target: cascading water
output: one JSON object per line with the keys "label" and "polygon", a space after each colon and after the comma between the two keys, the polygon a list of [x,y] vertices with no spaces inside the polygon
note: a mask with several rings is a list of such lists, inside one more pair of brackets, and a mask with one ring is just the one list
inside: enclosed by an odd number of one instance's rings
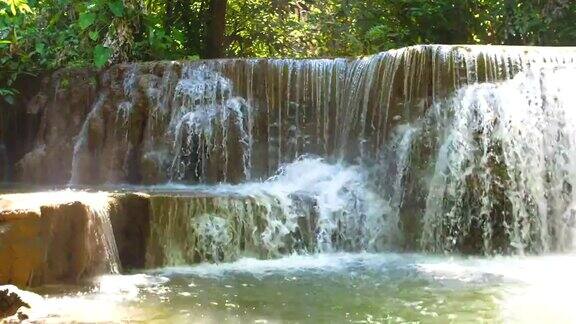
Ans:
{"label": "cascading water", "polygon": [[369,184],[367,172],[359,167],[328,164],[321,159],[308,157],[300,159],[280,169],[277,175],[264,182],[235,185],[221,185],[205,187],[191,187],[179,185],[162,186],[155,189],[176,192],[176,197],[152,196],[153,226],[148,258],[149,265],[182,265],[205,260],[226,261],[234,260],[243,255],[252,255],[264,258],[269,258],[292,252],[331,252],[340,250],[353,251],[379,251],[393,246],[392,239],[396,233],[394,222],[387,219],[389,206]]}
{"label": "cascading water", "polygon": [[[478,253],[543,252],[567,249],[571,241],[572,172],[570,154],[571,150],[570,83],[564,81],[575,62],[576,54],[572,49],[428,45],[394,50],[359,59],[275,60],[220,60],[189,62],[159,62],[118,65],[104,72],[86,86],[92,97],[85,112],[70,115],[70,127],[64,135],[56,132],[63,118],[56,110],[63,91],[74,92],[76,88],[64,89],[61,75],[53,80],[55,92],[44,109],[36,148],[18,163],[25,179],[27,175],[42,183],[54,173],[69,172],[71,184],[190,184],[186,194],[151,197],[153,243],[148,263],[153,265],[190,263],[202,260],[231,260],[249,252],[265,258],[291,252],[358,251],[380,251],[388,249],[446,251]],[[203,203],[195,196],[198,186],[212,184]],[[322,161],[300,157],[309,155],[322,156]]]}
{"label": "cascading water", "polygon": [[423,217],[424,222],[422,243],[425,248],[437,251],[450,251],[456,249],[482,250],[487,253],[504,252],[513,249],[520,253],[529,251],[540,253],[568,249],[571,244],[574,196],[572,188],[576,182],[576,117],[573,107],[576,100],[573,86],[570,81],[576,70],[571,67],[524,71],[510,81],[472,85],[460,89],[453,98],[435,105],[427,117],[431,119],[425,134],[438,139],[438,146]]}
{"label": "cascading water", "polygon": [[[174,157],[169,169],[170,180],[196,179],[200,182],[205,182],[211,155],[221,154],[223,159],[222,164],[222,179],[225,183],[228,179],[228,169],[232,159],[241,159],[241,167],[245,178],[250,179],[250,161],[251,153],[249,129],[245,121],[250,115],[250,108],[242,98],[231,97],[231,88],[230,81],[204,66],[200,68],[185,70],[183,78],[176,86],[174,99],[179,101],[180,107],[172,112],[170,119],[169,133],[173,138],[172,156]],[[234,157],[232,147],[239,144],[241,153]]]}
{"label": "cascading water", "polygon": [[[107,273],[118,274],[121,270],[121,266],[118,249],[110,218],[110,211],[113,200],[109,198],[94,204],[89,204],[89,219],[92,224],[89,227],[89,231],[93,237],[88,237],[99,242],[95,244],[104,255],[102,259],[106,261],[106,264],[104,270],[99,270]],[[93,244],[88,244],[89,246]]]}
{"label": "cascading water", "polygon": [[[18,163],[24,180],[38,182],[58,182],[48,170],[57,167],[61,183],[70,180],[74,184],[133,183],[156,184],[172,180],[188,183],[238,182],[269,178],[281,166],[304,154],[314,154],[334,160],[342,159],[356,163],[376,160],[389,141],[392,130],[398,125],[412,123],[421,118],[433,103],[445,99],[462,86],[479,82],[504,80],[527,68],[574,64],[574,51],[542,48],[532,49],[506,47],[442,46],[407,47],[359,59],[283,60],[221,60],[190,62],[166,62],[118,65],[105,72],[97,79],[89,79],[71,87],[66,75],[56,75],[53,80],[55,93],[42,96],[53,97],[54,101],[46,100],[35,151],[30,152]],[[57,100],[81,90],[94,97],[67,117],[58,111],[64,104]]]}

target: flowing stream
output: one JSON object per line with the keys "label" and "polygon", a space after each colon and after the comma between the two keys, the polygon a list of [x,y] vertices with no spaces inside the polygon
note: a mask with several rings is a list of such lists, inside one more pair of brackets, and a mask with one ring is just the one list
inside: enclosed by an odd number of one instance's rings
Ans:
{"label": "flowing stream", "polygon": [[[62,76],[54,76],[36,141],[13,167],[20,170],[22,183],[72,187],[71,195],[97,190],[106,203],[90,211],[97,221],[96,235],[104,246],[109,275],[94,278],[88,285],[38,287],[45,298],[34,311],[34,318],[46,320],[230,323],[323,322],[385,323],[398,322],[576,322],[568,294],[576,285],[570,270],[576,265],[573,246],[576,223],[576,112],[576,51],[572,49],[434,45],[405,48],[358,59],[284,60],[227,60],[126,64],[109,69],[93,86],[85,111],[71,109],[69,115],[57,112],[69,109],[61,100],[75,91],[60,88]],[[122,256],[114,218],[128,211],[121,195],[137,193],[147,208],[130,213],[131,217],[148,217],[142,267],[121,271]],[[7,160],[5,149],[0,150],[0,159]]]}

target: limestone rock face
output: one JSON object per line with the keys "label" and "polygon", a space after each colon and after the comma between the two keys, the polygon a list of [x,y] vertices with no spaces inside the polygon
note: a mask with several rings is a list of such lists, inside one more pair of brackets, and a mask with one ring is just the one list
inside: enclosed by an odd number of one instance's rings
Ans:
{"label": "limestone rock face", "polygon": [[[65,69],[59,71],[42,81],[42,86],[44,90],[31,99],[26,109],[31,116],[41,115],[35,139],[34,148],[28,152],[16,165],[16,171],[18,180],[30,182],[39,182],[62,183],[70,178],[70,167],[74,143],[73,138],[78,134],[91,107],[95,97],[98,79],[98,75],[90,70],[69,70]],[[44,165],[53,165],[48,173]]]}
{"label": "limestone rock face", "polygon": [[0,283],[8,283],[20,286],[32,286],[56,283],[76,283],[97,274],[118,271],[119,266],[114,239],[107,212],[110,201],[106,194],[98,193],[80,195],[68,192],[60,197],[54,193],[17,194],[0,196],[0,269]]}
{"label": "limestone rock face", "polygon": [[144,194],[113,194],[115,201],[110,211],[110,216],[122,269],[141,269],[145,267],[145,258],[150,229],[150,206],[149,197]]}
{"label": "limestone rock face", "polygon": [[105,273],[117,273],[122,269],[141,268],[145,267],[145,257],[150,228],[150,203],[148,194],[85,192],[66,190],[59,191],[0,195],[0,284],[14,284],[20,286],[35,286],[47,284],[77,283]]}
{"label": "limestone rock face", "polygon": [[25,286],[32,283],[34,276],[34,272],[42,267],[45,252],[44,241],[41,235],[41,221],[39,213],[31,211],[11,211],[0,213],[0,262],[2,265],[0,268],[0,283],[12,283],[21,286]]}
{"label": "limestone rock face", "polygon": [[[90,234],[98,230],[96,220],[90,214],[88,207],[80,202],[74,202],[57,206],[41,207],[42,232],[41,234],[45,241],[43,245],[46,247],[44,254],[45,258],[39,273],[34,274],[32,283],[78,282],[83,278],[100,273],[106,272],[107,265],[103,262],[106,258],[105,244],[98,238]],[[96,238],[97,242],[91,241]]]}

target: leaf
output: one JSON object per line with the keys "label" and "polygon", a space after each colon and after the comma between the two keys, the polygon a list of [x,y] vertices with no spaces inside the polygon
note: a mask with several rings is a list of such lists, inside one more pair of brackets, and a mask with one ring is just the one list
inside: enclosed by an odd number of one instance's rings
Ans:
{"label": "leaf", "polygon": [[117,1],[112,1],[108,2],[108,6],[110,10],[114,15],[118,17],[122,17],[124,13],[124,6],[122,1],[120,0],[115,0]]}
{"label": "leaf", "polygon": [[12,88],[0,87],[0,96],[7,96],[11,95],[12,96],[17,94],[18,92],[17,90]]}
{"label": "leaf", "polygon": [[61,13],[57,13],[59,14],[55,14],[50,20],[48,25],[51,27],[58,23],[58,21],[59,21],[61,17]]}
{"label": "leaf", "polygon": [[18,9],[19,9],[21,13],[31,13],[32,11],[28,4],[24,2],[23,2],[19,5]]}
{"label": "leaf", "polygon": [[96,14],[89,12],[84,13],[80,14],[79,20],[79,24],[82,30],[84,30],[93,24],[96,18]]}
{"label": "leaf", "polygon": [[98,31],[90,31],[89,34],[89,38],[94,41],[97,41],[99,37],[99,35]]}
{"label": "leaf", "polygon": [[45,44],[43,43],[36,43],[35,48],[35,50],[38,54],[43,55],[45,54]]}
{"label": "leaf", "polygon": [[16,16],[18,12],[23,13],[31,13],[32,11],[28,4],[26,0],[2,0],[2,2],[3,2],[10,6],[10,10],[12,14],[12,15]]}
{"label": "leaf", "polygon": [[94,58],[94,63],[97,68],[101,68],[106,65],[111,54],[111,50],[108,48],[102,45],[97,45],[94,50],[93,54]]}

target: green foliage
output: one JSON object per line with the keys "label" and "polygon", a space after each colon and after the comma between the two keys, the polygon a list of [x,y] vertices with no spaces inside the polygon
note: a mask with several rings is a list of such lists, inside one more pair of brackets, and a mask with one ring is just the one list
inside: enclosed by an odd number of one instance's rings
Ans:
{"label": "green foliage", "polygon": [[3,3],[7,6],[8,6],[12,15],[15,16],[18,12],[23,13],[31,12],[31,10],[29,6],[28,5],[26,0],[2,0]]}
{"label": "green foliage", "polygon": [[[357,56],[420,43],[472,43],[540,45],[576,45],[576,0],[525,1],[507,0],[299,0],[227,0],[226,31],[223,47],[227,56],[254,57],[279,57]],[[195,59],[203,55],[209,29],[211,0],[0,0],[0,96],[7,102],[13,102],[16,96],[15,83],[24,76],[65,67],[93,66],[97,68],[123,61],[175,59]]]}
{"label": "green foliage", "polygon": [[108,7],[113,14],[117,17],[123,17],[124,13],[124,6],[121,0],[115,0],[117,1],[112,1],[108,2]]}
{"label": "green foliage", "polygon": [[92,12],[85,12],[80,14],[79,18],[78,23],[81,29],[84,30],[89,27],[95,22],[96,18],[96,14]]}
{"label": "green foliage", "polygon": [[97,68],[101,68],[101,67],[105,66],[109,59],[111,54],[111,50],[108,48],[102,45],[97,45],[94,49],[93,56],[94,54],[94,63]]}
{"label": "green foliage", "polygon": [[256,0],[234,1],[230,0],[227,21],[228,54],[232,56],[283,56],[304,57],[327,56],[352,56],[369,54],[394,48],[425,43],[460,44],[568,45],[576,45],[576,1],[570,0],[528,1],[504,0],[377,0],[370,1],[350,0],[300,0],[266,1]]}

